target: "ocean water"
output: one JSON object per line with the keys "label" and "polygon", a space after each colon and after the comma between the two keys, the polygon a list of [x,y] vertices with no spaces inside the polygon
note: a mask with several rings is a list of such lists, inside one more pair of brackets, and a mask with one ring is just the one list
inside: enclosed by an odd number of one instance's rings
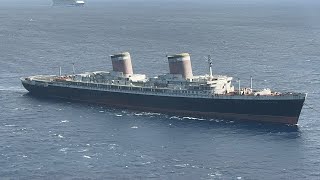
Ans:
{"label": "ocean water", "polygon": [[[309,179],[320,179],[320,106],[318,102],[320,95],[320,4],[316,1],[267,1],[254,0],[238,1],[234,0],[222,1],[175,1],[171,0],[159,1],[126,0],[90,1],[84,8],[62,7],[50,7],[50,1],[13,1],[5,0],[0,7],[0,179]],[[249,78],[253,75],[255,88],[269,87],[276,90],[306,92],[308,96],[297,127],[251,123],[247,124],[224,120],[172,116],[148,112],[139,112],[96,105],[31,97],[22,86],[18,78],[38,74],[58,74],[61,65],[63,73],[72,73],[72,63],[75,63],[76,71],[80,72],[111,69],[110,54],[129,50],[132,57],[135,72],[147,74],[151,76],[167,72],[166,54],[185,52],[191,53],[194,74],[205,74],[208,70],[205,56],[210,54],[214,61],[214,74],[226,74],[241,79],[243,86],[249,86]]]}

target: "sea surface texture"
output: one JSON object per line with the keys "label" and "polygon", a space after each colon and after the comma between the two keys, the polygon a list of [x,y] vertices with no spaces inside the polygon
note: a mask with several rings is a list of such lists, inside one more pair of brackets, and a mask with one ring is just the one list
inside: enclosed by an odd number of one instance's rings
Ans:
{"label": "sea surface texture", "polygon": [[[316,1],[291,1],[287,0],[273,1],[248,0],[244,1],[231,0],[223,1],[175,1],[171,0],[159,1],[125,0],[88,1],[85,7],[51,7],[50,1],[35,0],[27,1],[15,1],[3,0],[0,7],[0,179],[256,179],[320,179],[320,104],[320,3]],[[152,76],[169,72],[165,55],[184,52],[190,52],[194,74],[208,74],[208,65],[204,57],[210,54],[213,59],[213,73],[233,76],[237,87],[236,79],[241,78],[241,85],[249,87],[250,75],[254,79],[253,84],[254,88],[270,88],[281,91],[291,91],[309,93],[300,117],[298,127],[269,125],[260,123],[242,123],[225,120],[209,119],[201,119],[119,109],[98,105],[51,99],[42,99],[29,96],[18,78],[38,74],[58,74],[61,65],[63,74],[72,73],[72,63],[75,63],[76,72],[111,70],[110,54],[129,50],[132,58],[134,71]]]}

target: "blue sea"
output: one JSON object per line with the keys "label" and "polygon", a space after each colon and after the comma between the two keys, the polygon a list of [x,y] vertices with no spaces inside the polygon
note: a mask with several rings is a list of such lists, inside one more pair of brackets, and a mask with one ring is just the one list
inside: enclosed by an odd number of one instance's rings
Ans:
{"label": "blue sea", "polygon": [[[88,0],[86,7],[51,7],[51,1],[41,0],[1,0],[0,10],[0,179],[193,179],[309,179],[320,179],[320,106],[318,102],[320,95],[320,3],[316,1],[280,0],[276,1],[248,0],[214,0],[210,1],[146,0]],[[132,58],[134,71],[152,76],[169,72],[165,55],[184,52],[190,52],[194,75],[208,73],[208,66],[205,57],[210,54],[214,61],[213,70],[215,74],[224,74],[234,77],[234,84],[237,88],[236,80],[240,78],[242,86],[249,86],[249,80],[252,75],[254,88],[269,88],[279,91],[289,91],[309,93],[297,127],[254,123],[243,123],[225,120],[172,116],[150,112],[142,112],[53,99],[42,99],[30,96],[21,84],[19,78],[39,74],[58,74],[60,65],[64,74],[72,73],[72,62],[78,73],[83,72],[111,69],[110,54],[129,50]]]}

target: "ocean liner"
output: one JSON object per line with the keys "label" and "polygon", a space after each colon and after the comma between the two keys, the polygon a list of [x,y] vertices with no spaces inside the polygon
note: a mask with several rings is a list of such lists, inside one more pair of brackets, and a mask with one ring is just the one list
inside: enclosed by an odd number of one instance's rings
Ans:
{"label": "ocean liner", "polygon": [[169,73],[160,75],[155,77],[148,77],[143,74],[135,74],[133,71],[130,54],[127,52],[122,53],[111,55],[112,67],[112,71],[99,71],[76,74],[73,68],[73,73],[69,75],[62,75],[61,70],[59,75],[39,75],[21,78],[23,86],[33,95],[67,99],[71,100],[102,104],[109,106],[143,111],[158,112],[170,114],[219,119],[253,121],[289,124],[297,124],[306,96],[306,94],[289,92],[274,92],[269,89],[257,90],[253,90],[251,81],[251,87],[244,88],[239,85],[236,89],[232,84],[232,77],[221,75],[213,75],[212,70],[212,61],[209,59],[209,74],[197,76],[193,75],[190,57],[189,53],[176,54],[168,57]]}
{"label": "ocean liner", "polygon": [[53,6],[83,6],[85,5],[85,1],[83,0],[53,0],[52,3]]}

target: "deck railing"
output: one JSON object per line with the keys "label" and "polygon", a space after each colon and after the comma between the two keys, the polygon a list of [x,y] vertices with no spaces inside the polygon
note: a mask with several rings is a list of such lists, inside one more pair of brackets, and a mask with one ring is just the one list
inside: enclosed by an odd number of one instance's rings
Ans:
{"label": "deck railing", "polygon": [[259,95],[261,96],[248,95],[230,94],[226,95],[222,94],[214,94],[209,91],[197,90],[176,89],[160,88],[147,87],[128,85],[111,84],[97,83],[90,82],[72,81],[54,81],[32,80],[39,85],[44,86],[44,82],[46,85],[55,86],[82,89],[87,89],[101,91],[107,91],[125,93],[143,94],[148,95],[174,96],[175,97],[194,97],[201,98],[224,99],[248,99],[248,100],[252,99],[256,100],[259,99],[263,100],[264,99],[294,99],[300,99],[305,98],[305,94],[298,93],[290,94],[288,93],[272,96],[271,95],[267,96]]}

